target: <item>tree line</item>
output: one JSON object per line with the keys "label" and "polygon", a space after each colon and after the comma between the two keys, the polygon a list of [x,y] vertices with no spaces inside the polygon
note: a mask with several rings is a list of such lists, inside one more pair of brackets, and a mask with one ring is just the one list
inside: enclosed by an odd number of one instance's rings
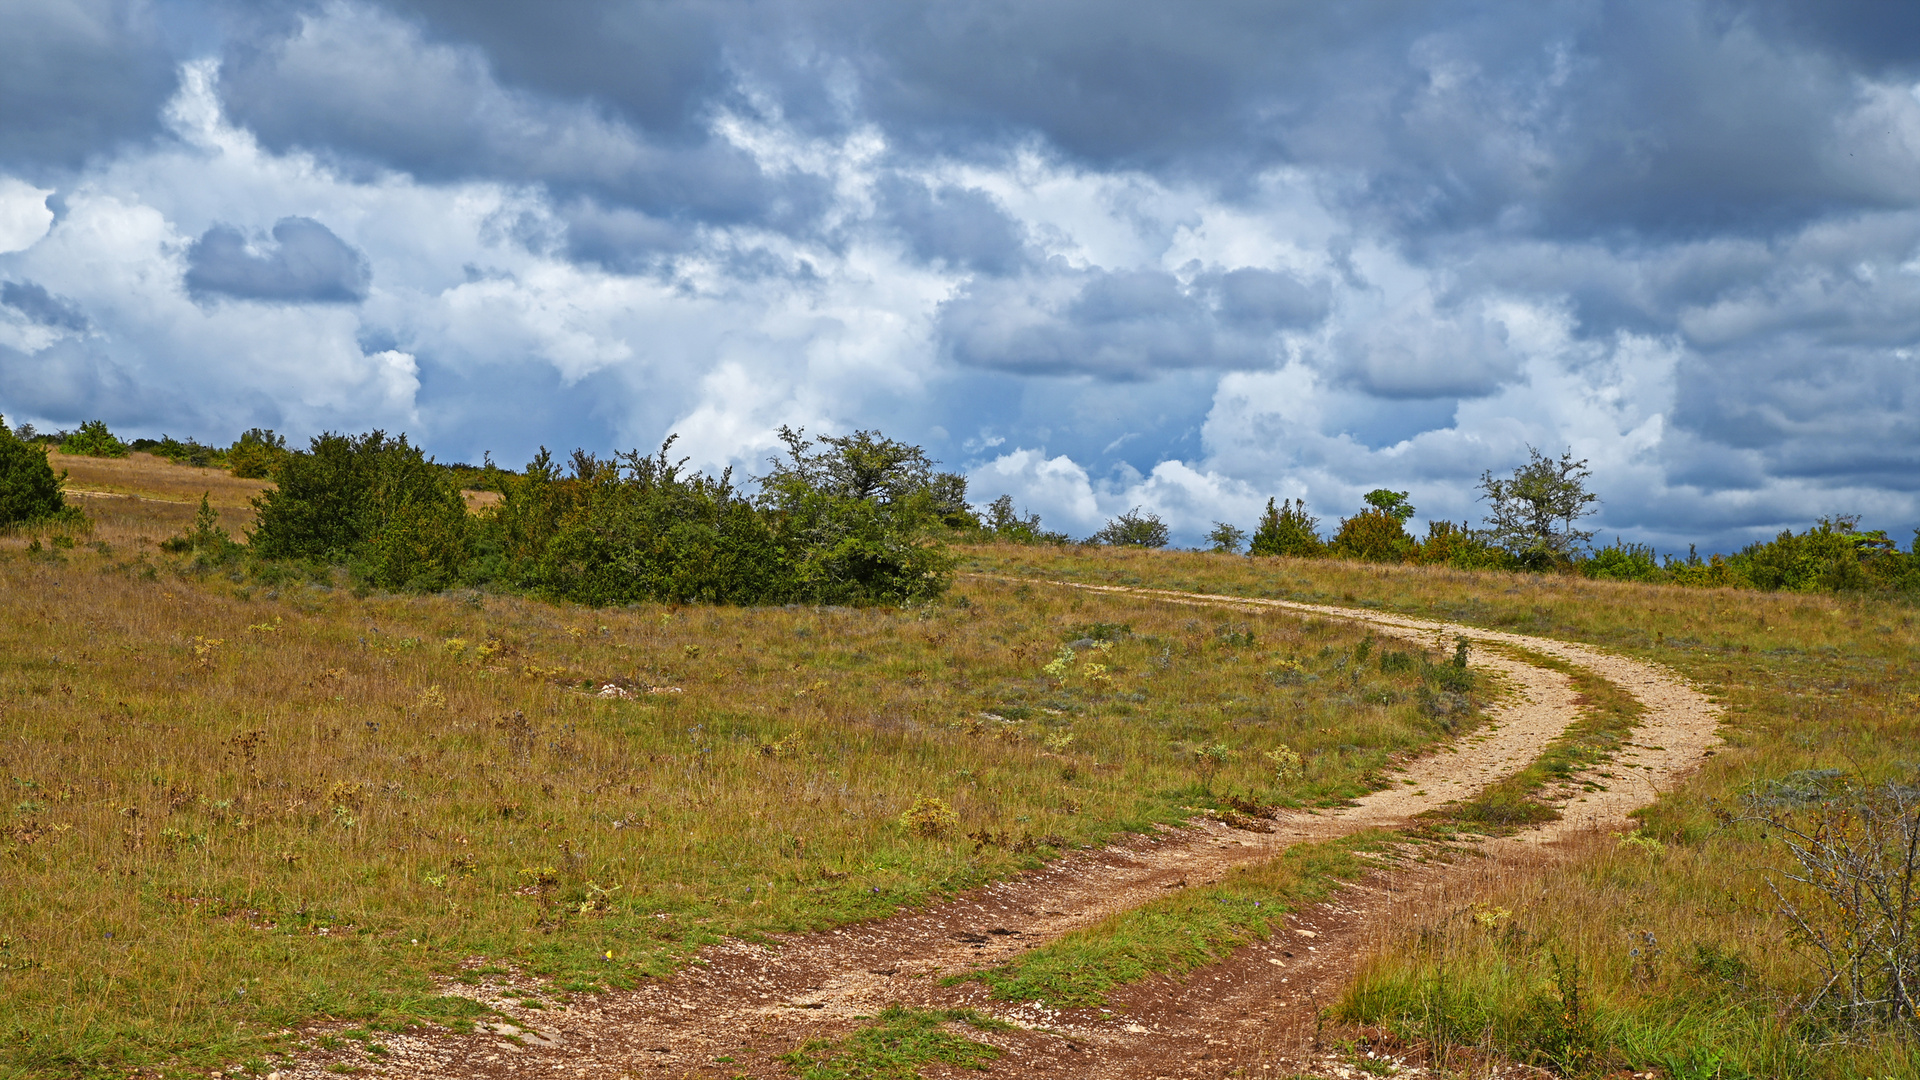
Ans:
{"label": "tree line", "polygon": [[[0,425],[0,526],[79,512],[66,505],[45,451],[119,457],[137,451],[274,482],[255,502],[257,521],[244,546],[227,535],[209,509],[172,547],[208,562],[247,558],[346,565],[357,579],[381,588],[436,590],[458,585],[507,587],[578,602],[907,603],[939,596],[952,580],[952,542],[1066,545],[1074,539],[1016,511],[1011,495],[971,507],[964,476],[939,470],[922,448],[870,431],[815,439],[782,427],[784,451],[743,487],[729,470],[709,476],[671,457],[672,437],[653,455],[631,452],[603,458],[579,449],[561,464],[544,448],[521,470],[436,462],[402,436],[323,434],[298,451],[273,432],[255,427],[220,449],[171,439],[122,441],[98,420],[52,435]],[[1484,472],[1478,489],[1488,508],[1482,524],[1433,520],[1420,538],[1405,528],[1416,512],[1408,492],[1377,488],[1327,536],[1303,500],[1271,500],[1251,529],[1216,521],[1207,539],[1217,553],[1578,574],[1592,578],[1771,590],[1920,592],[1920,550],[1903,551],[1881,531],[1861,530],[1856,516],[1832,517],[1727,555],[1658,558],[1650,547],[1618,541],[1597,549],[1581,523],[1598,508],[1586,461],[1529,448],[1529,461],[1505,477]],[[1079,543],[1161,549],[1171,532],[1157,515],[1134,507]],[[497,504],[470,514],[462,491],[498,492]]]}

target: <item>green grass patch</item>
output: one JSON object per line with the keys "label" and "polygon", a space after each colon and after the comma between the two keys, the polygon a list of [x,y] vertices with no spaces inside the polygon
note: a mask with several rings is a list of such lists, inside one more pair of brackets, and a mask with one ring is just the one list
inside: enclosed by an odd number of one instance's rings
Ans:
{"label": "green grass patch", "polygon": [[1217,884],[1184,889],[1071,933],[1004,966],[973,975],[988,984],[997,999],[1039,1001],[1055,1007],[1096,1007],[1106,1003],[1109,991],[1156,974],[1181,975],[1221,960],[1243,945],[1267,938],[1286,913],[1325,897],[1336,881],[1358,878],[1369,865],[1356,853],[1386,850],[1399,839],[1395,833],[1371,830],[1333,841],[1295,845],[1277,859],[1255,866],[1236,868]]}
{"label": "green grass patch", "polygon": [[925,1010],[896,1005],[887,1006],[874,1023],[838,1040],[813,1040],[781,1058],[803,1080],[918,1080],[921,1066],[937,1063],[982,1071],[1002,1054],[997,1048],[966,1037],[952,1030],[953,1025],[964,1025],[977,1030],[1005,1030],[1012,1026],[969,1009]]}

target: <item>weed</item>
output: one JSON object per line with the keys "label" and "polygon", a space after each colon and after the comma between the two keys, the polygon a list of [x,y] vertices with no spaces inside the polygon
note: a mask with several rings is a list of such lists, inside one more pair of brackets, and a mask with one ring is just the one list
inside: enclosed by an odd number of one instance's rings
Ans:
{"label": "weed", "polygon": [[998,1049],[951,1031],[950,1025],[961,1024],[983,1031],[1002,1030],[1010,1026],[970,1010],[922,1010],[895,1004],[887,1006],[872,1023],[839,1040],[813,1040],[781,1058],[803,1080],[918,1080],[921,1065],[938,1064],[983,1071],[1002,1054]]}

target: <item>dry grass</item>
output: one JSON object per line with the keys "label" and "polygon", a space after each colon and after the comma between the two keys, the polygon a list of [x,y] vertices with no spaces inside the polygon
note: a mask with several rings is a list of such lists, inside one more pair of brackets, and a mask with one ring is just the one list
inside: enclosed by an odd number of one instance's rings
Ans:
{"label": "dry grass", "polygon": [[[0,1071],[44,1077],[176,1061],[220,1065],[263,1054],[280,1026],[322,1014],[395,1022],[460,1013],[430,982],[475,955],[520,965],[578,991],[660,973],[715,936],[800,929],[864,918],[1015,871],[1052,851],[1183,815],[1212,793],[1322,800],[1352,796],[1439,733],[1416,708],[1417,669],[1386,676],[1348,663],[1362,630],[1283,614],[1215,618],[1192,608],[1016,584],[967,582],[947,604],[923,609],[572,608],[510,597],[357,595],[332,575],[197,573],[154,547],[192,516],[188,502],[103,498],[92,534],[29,553],[25,536],[0,539],[0,859]],[[923,795],[945,800],[960,818],[951,838],[914,836],[898,818]],[[1278,792],[1263,752],[1285,741],[1307,760],[1305,781]],[[1059,664],[1064,641],[1114,637]],[[1225,748],[1204,770],[1195,750]]]}
{"label": "dry grass", "polygon": [[[1784,853],[1754,825],[1722,823],[1756,787],[1800,769],[1833,768],[1870,780],[1911,779],[1920,759],[1920,639],[1913,607],[1885,599],[1698,589],[1434,568],[1091,549],[1000,548],[971,550],[971,569],[1002,573],[1368,606],[1601,645],[1671,666],[1726,702],[1725,747],[1685,784],[1642,813],[1634,841],[1600,835],[1567,863],[1491,868],[1389,925],[1346,1009],[1356,1018],[1402,1017],[1407,1028],[1468,1041],[1491,1039],[1501,1023],[1537,1037],[1560,994],[1551,961],[1578,969],[1599,1043],[1591,1067],[1624,1063],[1674,1076],[1920,1076],[1914,1041],[1903,1032],[1846,1033],[1796,1017],[1813,972],[1763,887],[1763,868],[1780,864]],[[1447,1035],[1441,1003],[1470,1002],[1488,1027]],[[1489,934],[1474,915],[1501,911],[1502,934]]]}
{"label": "dry grass", "polygon": [[[145,453],[132,453],[124,458],[100,458],[64,454],[55,449],[47,457],[55,472],[67,471],[69,492],[117,495],[136,495],[144,499],[181,503],[195,507],[204,494],[213,507],[224,512],[249,509],[249,500],[271,486],[266,481],[238,479],[222,469],[193,467]],[[92,512],[87,495],[79,495],[78,504]]]}

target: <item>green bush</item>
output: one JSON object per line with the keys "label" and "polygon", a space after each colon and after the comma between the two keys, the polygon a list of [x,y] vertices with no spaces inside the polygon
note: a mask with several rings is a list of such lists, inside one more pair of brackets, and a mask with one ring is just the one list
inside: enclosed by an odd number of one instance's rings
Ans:
{"label": "green bush", "polygon": [[1012,496],[1003,494],[988,505],[985,513],[976,517],[982,541],[1034,545],[1040,544],[1063,545],[1072,542],[1066,533],[1043,529],[1039,514],[1030,514],[1023,518],[1016,513]]}
{"label": "green bush", "polygon": [[66,473],[55,474],[48,461],[46,448],[23,441],[8,430],[0,417],[0,528],[56,516],[67,510],[62,490]]}
{"label": "green bush", "polygon": [[111,433],[104,421],[96,419],[84,422],[78,431],[67,433],[60,443],[60,452],[70,455],[118,458],[126,457],[131,449]]}
{"label": "green bush", "polygon": [[250,540],[254,553],[268,559],[312,559],[347,563],[362,580],[385,588],[440,589],[456,581],[467,559],[465,501],[443,472],[402,436],[393,440],[378,430],[356,438],[330,433],[313,438],[309,450],[286,454],[272,475],[277,486],[252,500],[259,516]]}
{"label": "green bush", "polygon": [[1153,512],[1142,513],[1139,507],[1134,507],[1107,523],[1087,540],[1088,544],[1153,548],[1163,548],[1169,543],[1169,529],[1162,519]]}
{"label": "green bush", "polygon": [[255,427],[242,434],[225,452],[227,466],[234,477],[248,479],[265,479],[270,477],[275,469],[288,453],[284,438],[269,430]]}
{"label": "green bush", "polygon": [[1671,576],[1659,563],[1651,546],[1623,542],[1617,539],[1612,545],[1594,551],[1589,557],[1579,561],[1577,565],[1582,575],[1593,579],[1648,582],[1667,582]]}
{"label": "green bush", "polygon": [[956,519],[951,502],[965,491],[951,474],[936,474],[922,451],[869,431],[812,441],[783,428],[788,454],[773,461],[756,499],[734,488],[730,471],[715,477],[688,471],[668,457],[673,438],[652,458],[631,452],[605,460],[576,450],[570,476],[563,476],[544,448],[520,477],[505,476],[503,502],[475,523],[473,581],[493,580],[575,602],[605,604],[655,600],[722,603],[907,603],[938,596],[950,585],[954,559],[935,534]]}
{"label": "green bush", "polygon": [[667,456],[671,438],[654,458],[632,453],[603,461],[581,451],[574,455],[572,477],[563,477],[544,448],[520,477],[510,478],[501,504],[476,522],[477,580],[495,578],[507,584],[582,603],[602,605],[653,600],[724,603],[777,602],[801,598],[801,591],[768,519],[732,486],[730,475],[684,474]]}
{"label": "green bush", "polygon": [[1304,501],[1288,500],[1278,508],[1271,497],[1249,544],[1249,555],[1261,556],[1315,557],[1324,554],[1325,544],[1317,532],[1319,521],[1306,510]]}
{"label": "green bush", "polygon": [[1342,521],[1339,529],[1327,552],[1336,557],[1382,562],[1398,562],[1407,560],[1414,553],[1414,540],[1404,530],[1403,519],[1390,510],[1371,508]]}

